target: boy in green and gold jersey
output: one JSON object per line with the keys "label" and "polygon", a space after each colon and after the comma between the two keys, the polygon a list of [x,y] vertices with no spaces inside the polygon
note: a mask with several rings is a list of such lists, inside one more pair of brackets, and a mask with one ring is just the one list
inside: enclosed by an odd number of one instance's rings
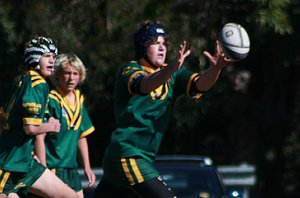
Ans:
{"label": "boy in green and gold jersey", "polygon": [[77,161],[77,149],[83,162],[84,170],[89,182],[89,186],[92,187],[95,181],[95,175],[90,167],[88,147],[86,136],[90,134],[95,130],[84,104],[84,98],[79,89],[77,88],[78,84],[83,82],[86,76],[86,69],[81,60],[75,54],[60,54],[56,59],[54,72],[51,79],[56,88],[50,91],[49,108],[49,114],[59,120],[61,124],[60,133],[42,134],[37,136],[36,145],[36,153],[42,164],[46,166],[70,187],[76,191],[79,197],[83,197],[83,191],[80,178],[77,170],[78,166]]}
{"label": "boy in green and gold jersey", "polygon": [[135,34],[134,37],[136,52],[135,60],[128,63],[120,68],[115,86],[115,93],[114,97],[115,105],[116,129],[112,132],[111,141],[106,150],[103,160],[103,166],[104,174],[100,183],[95,190],[94,198],[103,197],[135,197],[164,198],[175,197],[173,192],[162,179],[153,164],[163,136],[167,126],[167,122],[177,97],[183,94],[199,99],[203,93],[212,87],[216,81],[223,67],[231,61],[222,53],[220,45],[217,41],[214,55],[212,55],[205,50],[204,54],[210,62],[210,66],[202,75],[189,71],[183,64],[184,60],[190,54],[190,50],[186,50],[186,42],[181,43],[178,53],[178,57],[169,64],[165,63],[167,53],[168,41],[168,34],[160,23],[154,23],[150,21],[146,21]]}
{"label": "boy in green and gold jersey", "polygon": [[33,158],[33,149],[35,137],[38,134],[54,132],[52,133],[58,133],[60,129],[60,124],[58,120],[51,117],[47,122],[43,123],[45,117],[45,113],[48,103],[49,87],[45,79],[51,75],[53,70],[55,57],[57,54],[57,49],[53,42],[50,38],[42,37],[38,37],[27,43],[25,50],[25,61],[26,73],[17,78],[14,86],[7,100],[1,108],[1,117],[4,118],[2,125],[3,130],[0,137],[0,193],[2,196],[15,197],[26,195],[29,191],[40,196],[51,197],[77,197],[77,194],[57,177]]}

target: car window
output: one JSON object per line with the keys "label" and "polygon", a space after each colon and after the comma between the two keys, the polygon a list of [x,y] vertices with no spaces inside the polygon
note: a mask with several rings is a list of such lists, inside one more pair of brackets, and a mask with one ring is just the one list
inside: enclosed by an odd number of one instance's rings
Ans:
{"label": "car window", "polygon": [[178,197],[185,198],[193,197],[214,198],[219,198],[224,196],[224,191],[223,193],[222,185],[214,169],[210,167],[191,167],[161,166],[157,166],[158,170],[163,178],[176,194]]}

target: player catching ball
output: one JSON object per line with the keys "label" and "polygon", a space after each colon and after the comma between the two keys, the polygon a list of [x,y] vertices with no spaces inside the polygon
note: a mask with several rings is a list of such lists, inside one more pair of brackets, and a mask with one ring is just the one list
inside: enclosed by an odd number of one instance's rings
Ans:
{"label": "player catching ball", "polygon": [[56,59],[54,66],[54,72],[51,78],[52,81],[55,86],[55,89],[51,90],[49,104],[49,114],[59,120],[61,124],[60,133],[42,134],[37,136],[36,141],[36,153],[42,164],[46,166],[70,187],[76,191],[79,197],[83,198],[83,189],[78,171],[77,156],[77,149],[83,162],[84,170],[89,182],[89,187],[93,186],[95,182],[95,175],[92,171],[90,165],[88,147],[86,136],[90,134],[95,130],[84,104],[84,98],[79,89],[77,88],[78,84],[83,82],[86,76],[86,68],[80,59],[75,54],[60,54]]}
{"label": "player catching ball", "polygon": [[167,121],[174,105],[176,98],[182,94],[186,94],[196,100],[200,98],[202,94],[213,86],[218,78],[224,66],[230,62],[222,52],[218,41],[216,41],[215,52],[212,56],[208,51],[203,52],[210,62],[209,68],[201,75],[188,70],[183,64],[186,57],[190,55],[190,50],[186,50],[186,42],[181,43],[178,53],[177,58],[169,64],[165,63],[168,47],[168,34],[163,26],[159,23],[154,23],[150,21],[145,21],[134,35],[135,51],[135,59],[126,64],[120,68],[115,86],[115,93],[114,97],[116,122],[117,127],[112,134],[110,143],[107,148],[103,160],[103,166],[104,174],[101,181],[95,191],[94,198],[103,197],[153,197],[160,198],[175,197],[173,191],[166,185],[153,165],[164,132],[167,126]]}

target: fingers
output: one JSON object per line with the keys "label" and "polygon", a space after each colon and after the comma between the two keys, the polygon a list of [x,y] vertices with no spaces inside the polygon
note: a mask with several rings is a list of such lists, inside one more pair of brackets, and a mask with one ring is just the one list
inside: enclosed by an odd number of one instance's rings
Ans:
{"label": "fingers", "polygon": [[87,174],[89,182],[89,185],[87,186],[91,187],[94,186],[96,177],[95,178],[95,174],[91,172],[92,173]]}
{"label": "fingers", "polygon": [[[226,56],[223,52],[221,44],[218,40],[216,40],[215,45],[215,52],[216,53],[212,54],[207,51],[204,51],[203,54],[209,61],[211,65],[220,67],[221,68],[222,68],[227,64],[233,61],[232,59]],[[179,53],[178,60],[177,59],[178,66],[176,67],[180,68],[184,61],[186,57],[190,55],[191,51],[190,50],[186,50],[186,41],[184,41],[180,44],[180,48],[178,52]]]}
{"label": "fingers", "polygon": [[187,50],[186,52],[186,41],[182,41],[184,42],[180,45],[180,49],[179,52],[181,56],[185,57],[189,55],[190,54],[190,50]]}
{"label": "fingers", "polygon": [[222,47],[219,41],[217,40],[216,39],[215,45],[216,53],[218,54],[223,53]]}
{"label": "fingers", "polygon": [[217,40],[216,41],[216,52],[218,55],[219,53],[223,60],[227,63],[226,64],[234,61],[228,56],[226,55],[225,54],[223,51],[221,43]]}
{"label": "fingers", "polygon": [[192,51],[188,50],[184,53],[183,57],[184,59],[188,56],[189,56],[191,52]]}
{"label": "fingers", "polygon": [[180,43],[180,48],[178,52],[179,53],[177,61],[178,65],[176,66],[179,68],[181,67],[186,57],[190,55],[191,51],[189,50],[186,51],[186,41],[182,41],[184,42],[181,45]]}
{"label": "fingers", "polygon": [[209,59],[209,61],[213,58],[211,54],[207,51],[205,51],[204,50],[203,55]]}
{"label": "fingers", "polygon": [[186,41],[183,41],[182,45],[181,43],[180,46],[180,51],[178,51],[182,54],[185,50],[186,46]]}
{"label": "fingers", "polygon": [[203,54],[209,61],[211,65],[218,67],[222,69],[225,65],[233,61],[230,57],[226,56],[222,49],[222,47],[219,41],[217,40],[215,43],[215,53],[213,55],[208,52],[209,51],[204,51]]}
{"label": "fingers", "polygon": [[181,44],[180,43],[180,48],[178,52],[179,52],[179,59],[182,59],[184,57],[186,45],[186,41],[182,41],[184,42]]}

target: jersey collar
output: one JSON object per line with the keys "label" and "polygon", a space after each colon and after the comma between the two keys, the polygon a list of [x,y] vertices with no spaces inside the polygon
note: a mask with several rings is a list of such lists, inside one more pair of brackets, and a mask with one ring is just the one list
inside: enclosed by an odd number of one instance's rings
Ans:
{"label": "jersey collar", "polygon": [[39,75],[40,77],[40,75],[37,71],[33,70],[29,70],[25,73],[28,75]]}
{"label": "jersey collar", "polygon": [[142,65],[143,69],[149,73],[153,73],[154,72],[158,69],[161,69],[167,66],[169,64],[165,63],[161,66],[157,67],[155,67],[151,65],[146,65],[143,63],[149,62],[145,59],[143,58],[139,60],[139,63]]}

